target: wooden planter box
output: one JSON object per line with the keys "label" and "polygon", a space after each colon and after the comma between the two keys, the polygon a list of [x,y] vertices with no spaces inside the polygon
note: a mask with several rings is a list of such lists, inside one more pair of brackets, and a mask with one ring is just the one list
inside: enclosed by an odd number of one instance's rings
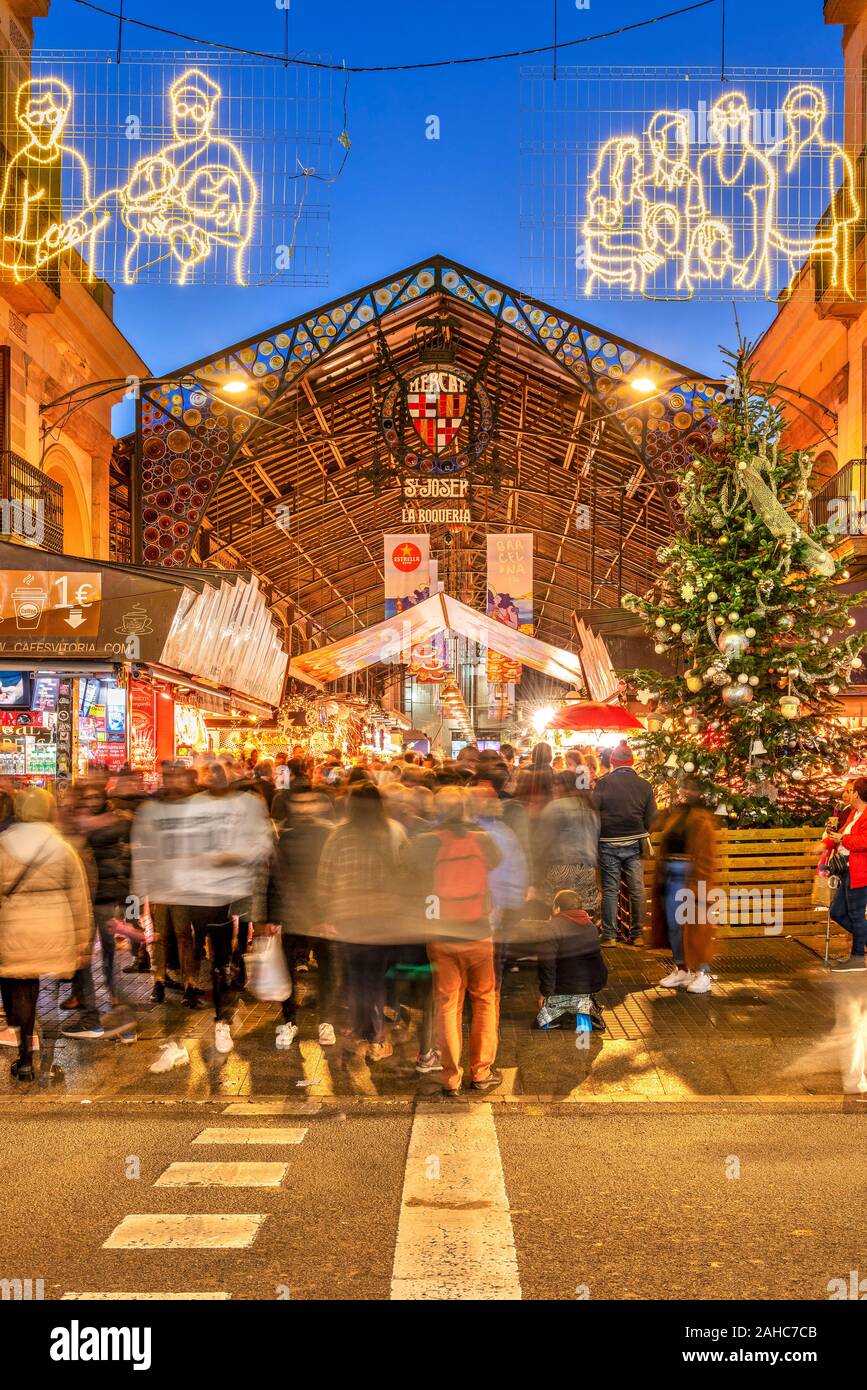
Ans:
{"label": "wooden planter box", "polygon": [[[721,938],[742,938],[768,936],[810,936],[826,930],[826,909],[816,909],[812,902],[812,888],[824,831],[820,828],[726,829],[720,831],[717,847],[717,877],[715,886],[726,891],[731,917],[737,910],[738,922],[731,920],[716,927],[716,935]],[[654,863],[649,859],[644,863],[648,893],[648,924]],[[628,900],[621,899],[621,916],[628,922]],[[656,854],[659,836],[653,836],[651,841]]]}

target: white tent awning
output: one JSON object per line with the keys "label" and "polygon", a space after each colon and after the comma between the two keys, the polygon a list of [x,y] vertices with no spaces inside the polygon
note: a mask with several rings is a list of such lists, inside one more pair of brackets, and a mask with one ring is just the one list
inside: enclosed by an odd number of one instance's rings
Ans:
{"label": "white tent awning", "polygon": [[428,642],[435,633],[446,630],[478,643],[504,656],[570,685],[581,684],[581,665],[577,655],[507,627],[443,593],[438,593],[392,619],[388,619],[331,645],[296,657],[292,663],[299,672],[325,684],[377,663],[395,664],[409,662],[413,645]]}

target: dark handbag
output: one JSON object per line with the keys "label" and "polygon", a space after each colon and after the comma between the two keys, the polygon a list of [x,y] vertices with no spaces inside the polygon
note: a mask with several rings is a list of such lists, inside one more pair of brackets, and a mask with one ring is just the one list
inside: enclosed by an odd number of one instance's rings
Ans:
{"label": "dark handbag", "polygon": [[842,875],[848,866],[848,856],[840,854],[839,850],[836,850],[830,854],[823,867],[829,875],[839,879]]}

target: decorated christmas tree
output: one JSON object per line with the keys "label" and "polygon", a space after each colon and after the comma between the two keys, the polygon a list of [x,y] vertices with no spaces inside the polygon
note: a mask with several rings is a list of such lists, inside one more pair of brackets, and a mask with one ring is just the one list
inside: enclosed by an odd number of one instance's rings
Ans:
{"label": "decorated christmas tree", "polygon": [[846,771],[861,741],[839,725],[839,695],[853,669],[860,667],[864,635],[852,633],[851,599],[839,586],[849,573],[834,557],[828,528],[813,528],[809,516],[811,457],[807,451],[787,450],[780,441],[784,423],[774,390],[752,383],[744,345],[733,361],[730,396],[719,408],[707,453],[696,455],[682,478],[678,503],[683,518],[671,540],[657,552],[663,568],[653,588],[641,598],[628,595],[623,602],[639,614],[674,674],[640,670],[632,676],[639,698],[649,709],[648,732],[642,741],[644,771],[665,798],[686,774],[698,779],[708,803],[731,823],[748,826],[822,824],[830,808],[831,780]]}

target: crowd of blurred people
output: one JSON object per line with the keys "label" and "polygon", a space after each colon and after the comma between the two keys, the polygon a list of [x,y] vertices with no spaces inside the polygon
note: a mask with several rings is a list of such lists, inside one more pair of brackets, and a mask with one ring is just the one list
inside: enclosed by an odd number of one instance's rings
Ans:
{"label": "crowd of blurred people", "polygon": [[[117,940],[127,937],[126,970],[152,973],[152,1002],[213,1009],[216,1053],[233,1050],[232,1017],[242,990],[255,989],[266,950],[285,986],[257,996],[279,1001],[274,1044],[290,1050],[298,1038],[299,975],[315,982],[318,1044],[333,1047],[340,1035],[372,1064],[385,1060],[416,1014],[418,1073],[435,1073],[444,1093],[492,1090],[502,1082],[496,1066],[503,978],[526,959],[539,974],[534,1029],[605,1030],[599,995],[608,980],[604,946],[641,944],[645,920],[644,858],[656,811],[651,785],[636,772],[626,743],[600,756],[588,748],[559,754],[541,742],[530,751],[463,749],[455,761],[408,751],[399,758],[346,759],[337,751],[312,759],[300,747],[271,761],[257,756],[201,758],[195,766],[163,764],[159,787],[149,791],[129,769],[110,777],[102,767],[69,788],[59,806],[44,789],[0,794],[0,984],[7,1023],[0,1040],[18,1049],[11,1073],[20,1081],[33,1080],[40,980],[69,980],[62,1034],[86,1044],[112,1034],[134,1041],[135,1020],[119,999]],[[654,943],[671,947],[675,969],[662,983],[700,993],[710,989],[709,941],[672,925],[671,893],[689,879],[697,852],[695,806],[687,791],[663,821],[663,852],[654,876]],[[183,1040],[169,1039],[151,1064],[152,1071],[167,1071],[190,1062]],[[466,999],[470,1010],[466,1065],[462,1040]],[[620,908],[621,883],[630,902],[626,923]],[[202,985],[203,967],[210,977],[210,1001]]]}

